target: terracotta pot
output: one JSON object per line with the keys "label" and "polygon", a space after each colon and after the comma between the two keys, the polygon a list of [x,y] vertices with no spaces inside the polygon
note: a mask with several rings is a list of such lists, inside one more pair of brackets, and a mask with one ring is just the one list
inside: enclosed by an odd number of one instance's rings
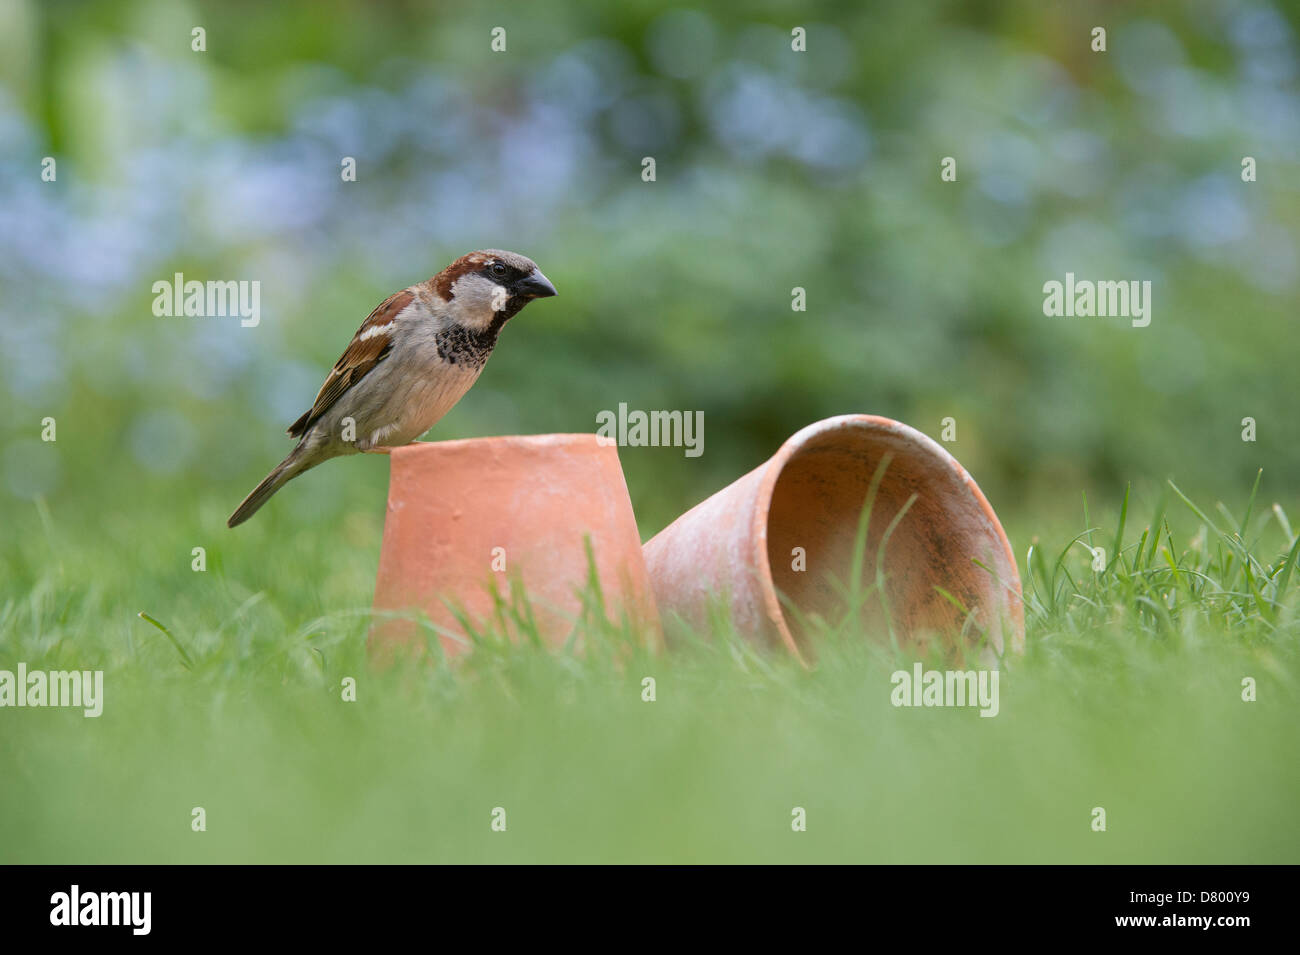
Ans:
{"label": "terracotta pot", "polygon": [[[383,666],[403,649],[419,652],[428,635],[409,611],[422,610],[440,630],[444,649],[450,656],[468,649],[465,632],[452,608],[462,609],[475,629],[491,621],[495,613],[494,590],[509,601],[512,580],[522,584],[543,640],[554,647],[566,643],[584,611],[581,595],[589,577],[588,539],[609,620],[620,625],[624,614],[654,641],[658,638],[658,624],[635,521],[616,447],[602,445],[594,434],[557,434],[419,443],[397,448],[391,454],[390,490],[374,603],[379,615],[370,635],[370,658]],[[517,639],[519,629],[507,619],[507,627]]]}
{"label": "terracotta pot", "polygon": [[[770,460],[687,512],[645,545],[645,554],[660,614],[677,616],[697,630],[706,630],[722,599],[737,628],[760,642],[787,648],[807,663],[815,652],[802,621],[815,615],[832,624],[846,618],[843,586],[851,572],[855,537],[873,476],[886,453],[891,456],[871,507],[862,579],[864,589],[877,584],[876,558],[885,532],[912,495],[917,495],[887,539],[883,562],[885,603],[876,590],[860,614],[862,629],[878,638],[919,645],[935,637],[956,642],[966,625],[965,645],[980,639],[979,629],[966,623],[966,615],[934,588],[942,587],[974,615],[974,623],[987,629],[988,645],[1000,653],[1007,642],[1017,651],[1023,648],[1023,611],[1019,577],[1013,553],[996,515],[969,474],[936,442],[906,425],[875,415],[846,415],[815,422],[789,438]],[[778,594],[785,595],[800,613],[785,612]],[[796,548],[803,548],[805,566],[800,571]],[[993,573],[971,563],[975,558]]]}

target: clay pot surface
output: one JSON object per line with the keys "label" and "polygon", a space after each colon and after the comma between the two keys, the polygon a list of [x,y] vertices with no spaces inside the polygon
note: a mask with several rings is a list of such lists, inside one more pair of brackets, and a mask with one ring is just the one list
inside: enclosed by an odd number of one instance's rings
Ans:
{"label": "clay pot surface", "polygon": [[[382,666],[400,652],[419,653],[429,633],[408,612],[422,610],[442,634],[442,645],[449,656],[468,650],[465,632],[448,603],[463,609],[475,628],[494,619],[493,587],[509,601],[512,578],[521,581],[542,639],[550,646],[563,645],[584,613],[581,595],[589,578],[588,537],[608,619],[618,625],[626,614],[653,642],[658,639],[658,622],[631,504],[615,446],[602,445],[594,434],[555,434],[417,443],[394,449],[391,455],[389,496],[374,602],[377,617],[369,640],[370,657]],[[391,610],[407,617],[384,616]]]}
{"label": "clay pot surface", "polygon": [[[869,598],[859,618],[870,637],[888,640],[890,629],[901,644],[927,645],[933,639],[969,645],[980,639],[979,630],[967,624],[966,615],[935,589],[940,586],[973,613],[974,622],[987,629],[987,646],[998,652],[1023,649],[1024,627],[1021,587],[1013,551],[993,510],[967,471],[933,439],[897,421],[870,415],[844,415],[813,423],[789,438],[771,459],[681,516],[645,545],[646,560],[661,615],[675,615],[697,630],[706,632],[721,600],[738,630],[765,644],[785,647],[808,663],[816,652],[799,619],[814,616],[836,623],[848,612],[843,590],[832,582],[848,583],[854,543],[872,477],[885,454],[891,455],[871,508],[861,586],[877,584],[876,561],[882,537],[911,496],[917,495],[888,537],[883,559],[885,601]],[[800,614],[784,611],[778,594],[785,594]],[[799,571],[796,548],[803,548],[805,569]],[[972,562],[979,559],[992,573]]]}

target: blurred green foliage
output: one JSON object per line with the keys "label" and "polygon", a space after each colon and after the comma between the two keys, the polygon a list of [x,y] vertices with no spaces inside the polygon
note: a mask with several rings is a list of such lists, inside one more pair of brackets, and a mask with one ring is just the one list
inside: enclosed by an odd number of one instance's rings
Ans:
{"label": "blurred green foliage", "polygon": [[[1288,384],[1293,379],[1300,127],[1294,10],[1263,3],[1169,5],[933,3],[678,6],[547,2],[534,4],[57,2],[0,3],[0,165],[4,492],[11,508],[37,495],[85,516],[165,499],[226,512],[287,448],[280,430],[302,410],[363,315],[391,290],[424,278],[470,247],[512,247],[537,259],[562,292],[511,323],[481,382],[429,437],[592,430],[601,408],[703,409],[706,454],[689,460],[677,449],[624,449],[623,460],[644,534],[769,456],[784,438],[811,420],[851,410],[887,414],[936,436],[946,415],[957,421],[956,453],[1014,529],[1056,520],[1081,492],[1114,503],[1125,484],[1177,479],[1194,494],[1238,494],[1262,466],[1267,494],[1296,486],[1300,453]],[[296,483],[269,509],[284,526],[382,516],[382,462],[335,464]],[[179,271],[188,277],[261,280],[263,323],[153,317],[151,283]],[[1153,323],[1044,317],[1042,285],[1072,270],[1081,278],[1152,279]],[[34,443],[44,416],[58,419],[58,444]],[[44,155],[58,158],[57,182],[39,181]],[[358,182],[340,180],[341,157],[357,158]],[[1108,28],[1107,52],[1090,50],[1090,29]],[[1258,160],[1258,182],[1240,181],[1244,155]],[[957,159],[958,181],[940,182],[942,157]],[[507,52],[490,50],[490,29],[507,28]],[[807,53],[791,51],[792,27],[807,29]],[[1258,420],[1258,442],[1240,440],[1245,416]],[[642,157],[656,157],[657,181],[641,181]],[[793,287],[807,289],[807,312],[791,311]],[[191,51],[192,28],[206,30],[206,52]]]}

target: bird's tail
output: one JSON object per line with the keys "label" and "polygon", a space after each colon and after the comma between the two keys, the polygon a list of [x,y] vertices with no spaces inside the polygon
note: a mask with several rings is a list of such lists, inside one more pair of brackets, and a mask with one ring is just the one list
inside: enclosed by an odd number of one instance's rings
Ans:
{"label": "bird's tail", "polygon": [[263,504],[287,482],[312,466],[304,457],[303,446],[299,445],[256,486],[236,509],[227,521],[228,527],[233,528],[247,520],[263,506]]}

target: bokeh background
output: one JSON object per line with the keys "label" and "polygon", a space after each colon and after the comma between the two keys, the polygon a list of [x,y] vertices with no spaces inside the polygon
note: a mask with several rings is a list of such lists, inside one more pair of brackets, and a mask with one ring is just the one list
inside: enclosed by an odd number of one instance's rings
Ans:
{"label": "bokeh background", "polygon": [[[596,412],[617,407],[704,410],[705,455],[690,460],[678,448],[622,451],[644,535],[761,461],[802,424],[832,414],[862,410],[901,419],[937,437],[944,416],[957,419],[956,453],[1015,531],[1080,520],[1079,492],[1101,503],[1174,477],[1189,493],[1243,497],[1262,466],[1265,493],[1293,500],[1300,464],[1294,408],[1300,112],[1295,6],[1246,1],[1173,5],[997,3],[785,4],[297,2],[0,2],[0,460],[6,509],[27,514],[37,496],[95,525],[113,511],[226,513],[289,447],[282,429],[307,407],[330,365],[371,306],[473,247],[509,247],[534,257],[562,292],[510,324],[482,380],[429,437],[594,430]],[[266,512],[279,528],[352,522],[371,543],[382,520],[386,468],[369,457],[330,465],[293,484]],[[1069,271],[1081,278],[1151,279],[1155,311],[1145,330],[1121,320],[1044,317],[1042,284]],[[188,278],[261,280],[262,325],[243,329],[235,318],[154,318],[151,283],[180,271]],[[58,420],[57,444],[38,440],[44,416]],[[958,159],[958,182],[940,182],[942,157]],[[1108,28],[1108,52],[1091,51],[1089,30]],[[57,182],[40,181],[41,157],[57,157]],[[791,52],[791,27],[807,28],[807,53]],[[507,52],[490,51],[492,27],[507,28]],[[1258,160],[1258,182],[1241,181],[1242,157]],[[1258,442],[1241,441],[1242,417],[1258,420]],[[358,182],[340,180],[342,157],[356,158]],[[791,312],[792,287],[807,289],[807,312]],[[657,159],[657,182],[641,181],[642,157]],[[191,51],[192,27],[205,28],[207,52]]]}

